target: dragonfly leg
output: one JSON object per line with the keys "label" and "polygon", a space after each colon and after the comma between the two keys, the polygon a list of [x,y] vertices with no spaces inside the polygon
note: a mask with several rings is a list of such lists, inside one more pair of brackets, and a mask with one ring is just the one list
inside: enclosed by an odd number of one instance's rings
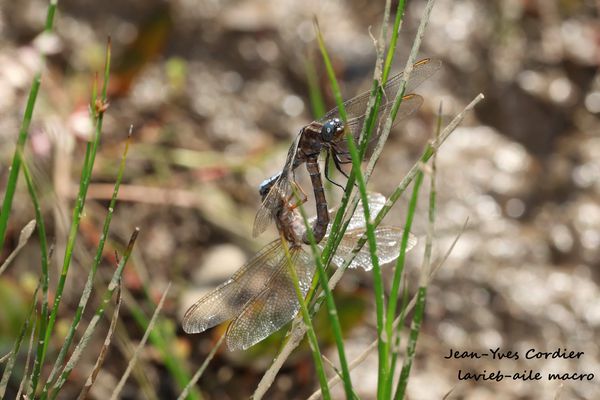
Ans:
{"label": "dragonfly leg", "polygon": [[337,170],[348,179],[349,179],[349,175],[341,168],[341,164],[346,164],[351,163],[351,161],[347,162],[345,162],[339,158],[337,154],[335,153],[333,153],[333,160]]}
{"label": "dragonfly leg", "polygon": [[[330,151],[327,151],[327,153],[325,163],[325,178],[330,182],[336,186],[337,186],[343,190],[344,190],[344,187],[332,180],[329,176],[329,165]],[[341,170],[337,163],[335,156],[334,155],[333,159],[337,169],[344,175],[348,177],[346,173]]]}
{"label": "dragonfly leg", "polygon": [[[352,162],[350,161],[344,161],[339,158],[338,153],[333,152],[333,157],[334,163],[335,165],[337,170],[341,173],[348,179],[349,179],[349,175],[344,171],[342,170],[341,165],[342,164],[347,164]],[[356,180],[354,184],[357,188],[358,186]]]}
{"label": "dragonfly leg", "polygon": [[[292,181],[292,184],[295,189],[288,197],[285,202],[289,205],[289,210],[293,210],[303,204],[308,200],[308,196],[307,195],[304,191],[301,186],[300,186],[294,181]],[[296,195],[298,193],[302,196],[299,198],[297,198]],[[296,201],[294,204],[292,201],[294,198]]]}
{"label": "dragonfly leg", "polygon": [[[352,163],[351,156],[350,152],[339,152],[335,151],[334,154],[336,159],[339,164],[350,164]],[[347,158],[343,160],[340,156],[346,156]]]}

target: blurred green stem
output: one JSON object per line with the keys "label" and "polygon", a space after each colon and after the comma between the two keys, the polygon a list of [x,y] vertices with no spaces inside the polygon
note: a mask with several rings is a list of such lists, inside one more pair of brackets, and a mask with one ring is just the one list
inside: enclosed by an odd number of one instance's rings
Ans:
{"label": "blurred green stem", "polygon": [[374,228],[370,214],[366,184],[360,168],[360,156],[353,138],[349,133],[346,138],[351,156],[356,179],[358,183],[361,200],[363,204],[367,241],[371,258],[373,281],[375,296],[377,323],[378,351],[378,373],[377,398],[382,399],[383,390],[389,371],[389,364],[386,355],[384,343],[388,343],[388,339],[383,337],[384,331],[385,299],[383,281],[377,253],[377,244],[374,232]]}
{"label": "blurred green stem", "polygon": [[327,379],[324,368],[321,352],[319,348],[318,342],[306,304],[299,284],[299,280],[290,254],[286,239],[284,238],[283,234],[280,234],[281,243],[285,253],[286,259],[286,266],[292,280],[303,320],[307,328],[307,334],[311,351],[313,356],[313,360],[321,388],[323,399],[326,400],[331,399]]}
{"label": "blurred green stem", "polygon": [[88,275],[79,303],[68,332],[45,385],[43,390],[46,390],[55,378],[60,366],[64,360],[69,349],[87,303],[92,291],[93,282],[96,274],[97,269],[102,259],[104,248],[117,199],[119,189],[125,169],[125,163],[127,156],[131,139],[132,128],[130,127],[128,136],[119,167],[112,196],[105,219],[102,232],[91,269]]}
{"label": "blurred green stem", "polygon": [[[331,325],[332,331],[335,339],[342,370],[342,376],[346,398],[351,400],[354,396],[351,379],[343,342],[343,334],[333,294],[328,285],[328,277],[316,244],[312,229],[303,206],[301,204],[299,208],[304,223],[307,230],[307,234],[309,241],[314,262],[315,262],[318,275],[318,281],[323,291],[326,300],[326,304],[328,312],[328,319]],[[298,200],[299,198],[298,193],[294,193]],[[308,321],[311,320],[309,315]],[[309,314],[307,309],[307,316]]]}
{"label": "blurred green stem", "polygon": [[[419,171],[416,176],[413,186],[413,190],[410,202],[403,234],[401,242],[399,255],[394,270],[394,274],[388,304],[386,319],[386,335],[385,350],[386,358],[390,360],[391,364],[390,370],[394,372],[396,357],[390,354],[393,335],[393,322],[396,316],[396,311],[400,285],[404,270],[406,250],[407,246],[413,219],[415,214],[419,191],[423,180],[423,172]],[[393,381],[393,373],[387,377],[385,384],[385,393],[384,398],[390,398]]]}
{"label": "blurred green stem", "polygon": [[[66,246],[62,269],[57,286],[55,298],[51,313],[45,331],[40,330],[40,336],[38,344],[38,350],[35,363],[32,381],[32,391],[34,394],[38,383],[40,372],[46,356],[49,343],[57,316],[60,303],[72,257],[80,221],[93,169],[96,152],[99,144],[102,129],[103,117],[107,103],[107,93],[110,69],[111,46],[109,38],[106,53],[104,79],[101,98],[97,99],[94,95],[91,104],[92,115],[95,125],[94,135],[91,143],[88,143],[86,150],[85,162],[82,168],[79,190],[73,211],[72,221]],[[95,88],[92,93],[95,94]]]}
{"label": "blurred green stem", "polygon": [[[16,148],[14,153],[7,184],[5,195],[0,213],[0,251],[2,251],[10,212],[22,161],[22,156],[27,138],[30,125],[41,82],[41,70],[34,74],[22,122],[20,128]],[[57,0],[51,0],[48,6],[44,32],[49,34],[53,28],[54,15],[56,10]],[[45,59],[43,55],[40,55],[42,67],[44,65]]]}
{"label": "blurred green stem", "polygon": [[[430,185],[427,238],[425,246],[423,263],[420,275],[420,280],[415,309],[411,326],[410,338],[407,345],[406,355],[404,359],[400,377],[398,381],[394,398],[395,400],[403,399],[408,381],[415,353],[418,338],[424,316],[424,311],[426,302],[427,288],[430,276],[431,266],[431,257],[433,242],[436,205],[436,174],[437,170],[436,157],[437,153],[433,155],[431,162]],[[436,139],[439,138],[442,122],[442,104],[440,103],[437,122],[436,133]]]}

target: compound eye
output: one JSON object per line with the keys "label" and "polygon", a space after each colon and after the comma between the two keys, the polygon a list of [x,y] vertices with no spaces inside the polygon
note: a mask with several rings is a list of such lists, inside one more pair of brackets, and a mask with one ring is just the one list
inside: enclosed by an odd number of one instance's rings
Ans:
{"label": "compound eye", "polygon": [[321,130],[321,136],[324,141],[328,142],[332,140],[337,130],[337,127],[334,119],[330,121],[327,121],[323,126]]}
{"label": "compound eye", "polygon": [[259,189],[259,193],[262,199],[268,194],[275,183],[280,177],[282,173],[278,173],[278,174],[266,179],[260,184]]}
{"label": "compound eye", "polygon": [[266,196],[269,190],[269,187],[264,185],[261,185],[259,188],[259,194],[263,199]]}

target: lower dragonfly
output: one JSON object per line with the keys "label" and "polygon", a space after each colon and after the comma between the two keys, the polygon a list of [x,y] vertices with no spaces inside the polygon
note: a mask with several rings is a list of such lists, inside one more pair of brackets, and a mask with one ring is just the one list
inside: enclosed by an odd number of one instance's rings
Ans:
{"label": "lower dragonfly", "polygon": [[[199,333],[227,321],[232,321],[227,330],[226,337],[228,348],[232,351],[248,348],[268,337],[294,318],[300,307],[292,279],[288,272],[288,263],[291,262],[297,274],[302,295],[306,296],[311,285],[315,270],[314,260],[303,247],[302,237],[307,229],[297,209],[299,203],[293,204],[289,196],[280,198],[276,221],[277,228],[288,243],[290,259],[286,254],[281,238],[270,242],[256,254],[228,280],[199,300],[186,311],[182,325],[185,333]],[[332,260],[335,265],[340,266],[366,231],[362,204],[359,204],[349,223],[346,231]],[[382,264],[395,260],[399,254],[399,245],[404,229],[391,226],[381,226],[376,228],[375,233],[379,258]],[[361,267],[368,271],[372,268],[369,250],[364,247],[356,255],[349,268]],[[375,215],[385,205],[386,198],[378,193],[370,193],[368,197],[369,208]],[[407,251],[414,247],[417,238],[410,233]],[[329,210],[333,213],[337,210]]]}
{"label": "lower dragonfly", "polygon": [[[253,236],[257,236],[265,230],[272,219],[276,219],[276,214],[280,206],[280,197],[289,195],[294,179],[294,172],[300,165],[305,164],[310,177],[316,203],[317,217],[312,226],[315,242],[319,243],[324,237],[329,221],[327,201],[324,194],[318,158],[322,150],[326,150],[325,178],[339,186],[328,177],[329,158],[331,158],[336,168],[347,177],[340,164],[352,163],[346,139],[346,134],[352,135],[357,144],[366,117],[365,113],[371,92],[366,92],[344,102],[347,118],[346,122],[342,121],[337,107],[326,113],[321,119],[312,122],[301,129],[289,149],[284,166],[281,172],[264,181],[261,186],[262,203],[256,215],[253,228]],[[425,59],[414,64],[410,79],[406,82],[405,93],[396,114],[395,124],[407,118],[418,110],[423,102],[423,97],[412,93],[418,86],[436,72],[442,66],[439,60]],[[373,136],[368,144],[366,154],[368,158],[381,133],[379,127],[391,112],[394,105],[394,99],[403,82],[404,74],[400,73],[390,78],[382,88],[384,96],[381,101],[378,115],[374,122]],[[306,234],[301,238],[304,243],[309,244]]]}

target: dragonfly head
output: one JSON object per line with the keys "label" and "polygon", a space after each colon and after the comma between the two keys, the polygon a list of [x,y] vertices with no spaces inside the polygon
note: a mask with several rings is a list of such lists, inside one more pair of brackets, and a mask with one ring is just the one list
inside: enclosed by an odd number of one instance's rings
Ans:
{"label": "dragonfly head", "polygon": [[265,200],[264,199],[267,195],[272,187],[275,183],[280,177],[282,173],[278,173],[278,174],[264,180],[259,186],[259,192],[261,199]]}
{"label": "dragonfly head", "polygon": [[324,142],[329,142],[334,139],[335,136],[343,130],[343,125],[342,121],[338,118],[334,118],[324,123],[321,129],[321,137]]}

